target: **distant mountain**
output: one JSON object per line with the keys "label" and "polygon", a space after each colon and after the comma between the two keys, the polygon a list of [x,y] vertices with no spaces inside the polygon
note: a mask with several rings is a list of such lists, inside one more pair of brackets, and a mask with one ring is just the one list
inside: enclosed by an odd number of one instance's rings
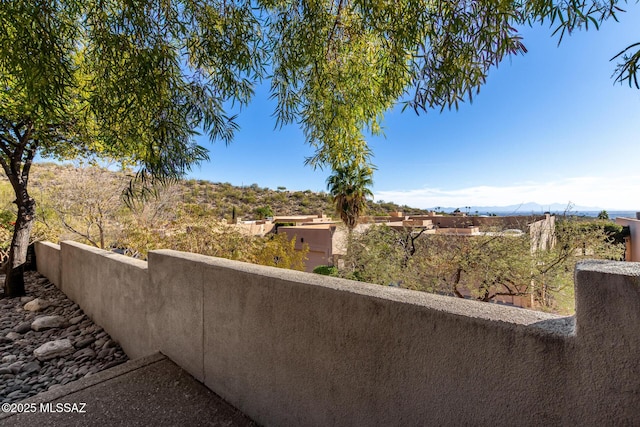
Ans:
{"label": "distant mountain", "polygon": [[[447,207],[438,209],[447,212],[453,212],[456,208],[463,212],[468,212],[472,214],[479,213],[477,214],[498,213],[504,214],[507,213],[515,215],[541,214],[545,212],[560,213],[567,211],[567,204],[555,203],[543,205],[533,202],[529,202],[515,205],[501,206],[482,206],[460,207]],[[572,206],[569,212],[602,211],[603,209],[599,207],[577,206]]]}

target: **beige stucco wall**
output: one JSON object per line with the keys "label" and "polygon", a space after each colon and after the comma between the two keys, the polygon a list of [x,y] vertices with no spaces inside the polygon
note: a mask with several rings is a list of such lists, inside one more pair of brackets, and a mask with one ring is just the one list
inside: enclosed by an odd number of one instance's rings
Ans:
{"label": "beige stucco wall", "polygon": [[134,356],[160,350],[213,390],[259,423],[267,426],[388,425],[640,425],[640,290],[640,263],[583,262],[577,270],[576,319],[488,304],[167,250],[150,252],[148,265],[75,243],[61,243],[62,289]]}
{"label": "beige stucco wall", "polygon": [[305,271],[312,272],[314,268],[320,265],[326,265],[330,264],[332,257],[332,237],[336,227],[328,225],[312,226],[283,226],[278,228],[278,234],[286,234],[288,239],[296,238],[295,248],[300,251],[305,243],[309,250],[305,264]]}
{"label": "beige stucco wall", "polygon": [[256,222],[241,223],[237,223],[233,225],[244,234],[250,235],[254,235],[263,236],[273,231],[275,224],[270,221],[254,221]]}
{"label": "beige stucco wall", "polygon": [[626,260],[636,262],[640,261],[640,220],[636,219],[619,217],[615,219],[617,225],[628,226],[630,231],[629,241],[627,247]]}
{"label": "beige stucco wall", "polygon": [[61,282],[58,287],[71,299],[80,305],[84,312],[107,331],[122,347],[129,357],[136,358],[150,354],[157,349],[156,343],[158,337],[156,327],[161,324],[156,321],[157,307],[164,302],[159,297],[160,295],[150,282],[146,262],[74,242],[61,242]]}
{"label": "beige stucco wall", "polygon": [[554,247],[556,243],[555,224],[555,216],[547,214],[545,217],[529,224],[529,232],[531,239],[531,249],[533,253],[539,250],[548,250]]}
{"label": "beige stucco wall", "polygon": [[59,288],[61,282],[60,271],[61,266],[60,263],[60,246],[49,242],[39,242],[34,245],[36,254],[36,260],[37,270],[46,277]]}

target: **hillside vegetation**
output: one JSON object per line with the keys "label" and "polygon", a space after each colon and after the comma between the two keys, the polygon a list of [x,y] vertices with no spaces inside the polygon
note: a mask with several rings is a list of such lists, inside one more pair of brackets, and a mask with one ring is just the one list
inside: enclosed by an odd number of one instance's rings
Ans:
{"label": "hillside vegetation", "polygon": [[[307,215],[323,213],[334,216],[334,208],[329,194],[324,192],[302,191],[290,191],[283,187],[272,189],[261,187],[257,184],[240,187],[225,183],[191,179],[184,179],[161,192],[171,193],[172,205],[165,208],[193,210],[197,213],[221,219],[231,219],[235,210],[236,217],[244,219],[256,219],[261,215],[256,211],[263,207],[269,206],[274,214],[279,216],[296,215]],[[50,163],[37,163],[32,170],[31,184],[36,198],[50,189],[66,186],[78,178],[78,168],[72,165],[61,165]],[[368,201],[368,215],[385,215],[392,211],[402,211],[406,214],[427,214],[425,210],[383,201]],[[126,185],[126,181],[134,174],[92,167],[92,177],[104,183],[116,179]],[[2,201],[5,205],[12,196],[4,193],[9,189],[3,186]],[[2,177],[2,181],[8,185],[6,178]]]}
{"label": "hillside vegetation", "polygon": [[[240,188],[229,184],[185,179],[157,191],[157,197],[125,203],[122,195],[132,176],[129,172],[115,172],[96,167],[83,168],[48,163],[35,165],[32,174],[32,193],[37,202],[37,221],[33,235],[35,240],[74,240],[144,259],[150,250],[165,248],[285,268],[304,270],[307,250],[295,251],[295,238],[288,240],[286,234],[270,234],[263,237],[244,234],[241,228],[228,225],[234,214],[236,218],[256,219],[263,215],[333,214],[330,196],[325,193],[262,188],[255,184]],[[544,309],[570,313],[573,309],[573,274],[575,263],[582,258],[620,259],[624,250],[622,227],[603,219],[587,219],[566,215],[558,218],[554,232],[557,243],[551,250],[531,251],[530,233],[515,234],[491,232],[471,239],[440,235],[429,235],[409,229],[393,230],[387,227],[376,227],[351,234],[341,267],[327,272],[345,278],[488,301],[504,296],[531,297]],[[0,180],[0,255],[6,256],[16,215],[11,187],[6,180]],[[369,214],[380,215],[393,211],[420,214],[425,211],[383,202],[370,204]]]}
{"label": "hillside vegetation", "polygon": [[[236,228],[226,225],[232,218],[255,219],[272,215],[284,216],[322,213],[334,215],[329,194],[309,191],[289,191],[284,188],[273,190],[254,184],[244,187],[237,187],[227,183],[216,183],[200,180],[181,180],[172,185],[158,189],[156,197],[127,204],[121,195],[133,176],[131,172],[117,172],[97,167],[79,167],[49,163],[34,164],[31,174],[31,192],[37,203],[37,221],[32,240],[75,240],[105,249],[115,249],[132,256],[144,258],[149,250],[167,248],[287,268],[303,269],[306,253],[294,250],[294,241],[286,241],[284,235],[272,235],[264,237],[248,236]],[[0,182],[0,256],[6,256],[16,215],[12,188],[4,177]],[[370,213],[376,215],[399,209],[412,213],[419,213],[423,211],[389,203],[370,203]]]}

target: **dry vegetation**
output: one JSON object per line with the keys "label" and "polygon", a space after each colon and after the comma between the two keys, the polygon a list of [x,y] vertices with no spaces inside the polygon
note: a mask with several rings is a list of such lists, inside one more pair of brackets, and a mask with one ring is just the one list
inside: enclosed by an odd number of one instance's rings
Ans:
{"label": "dry vegetation", "polygon": [[[333,215],[333,208],[329,194],[309,191],[289,191],[282,187],[276,190],[261,187],[256,184],[239,188],[228,183],[213,183],[201,180],[182,180],[158,191],[157,197],[144,202],[137,201],[129,205],[124,203],[122,193],[133,176],[132,172],[117,172],[102,168],[46,163],[38,163],[31,169],[30,192],[37,202],[37,220],[32,239],[57,241],[70,239],[107,249],[116,249],[133,256],[144,258],[150,249],[169,248],[288,268],[304,269],[305,253],[293,251],[293,243],[273,235],[262,238],[244,236],[240,231],[225,225],[234,216],[244,219],[257,219],[267,211],[279,216],[322,213]],[[4,252],[8,249],[15,214],[14,197],[8,181],[4,177],[0,182],[0,250]],[[371,203],[369,211],[373,215],[401,209],[409,213],[419,213],[423,211],[389,203]]]}
{"label": "dry vegetation", "polygon": [[[31,193],[36,199],[38,216],[32,239],[56,241],[70,239],[144,259],[150,249],[167,248],[279,267],[303,270],[307,252],[294,250],[295,239],[287,240],[286,235],[248,236],[228,223],[234,212],[238,218],[257,218],[266,206],[273,215],[332,213],[331,199],[327,194],[304,191],[271,190],[255,184],[241,188],[225,183],[185,180],[159,190],[156,198],[125,204],[122,194],[133,174],[92,167],[85,168],[47,163],[35,165],[32,172]],[[566,217],[559,220],[555,233],[558,243],[553,250],[532,252],[529,232],[518,236],[489,234],[471,239],[421,235],[409,229],[399,232],[383,227],[374,227],[363,233],[351,236],[342,269],[326,273],[352,279],[444,294],[471,297],[487,302],[500,295],[522,296],[532,294],[543,309],[565,312],[573,311],[573,269],[576,261],[585,256],[608,259],[620,259],[623,248],[619,227],[607,221]],[[0,250],[5,257],[16,215],[11,187],[6,180],[0,180]],[[423,211],[383,202],[370,204],[369,213],[374,215],[396,210],[419,214]],[[542,285],[532,291],[534,282]]]}
{"label": "dry vegetation", "polygon": [[[258,215],[255,210],[269,205],[275,215],[305,215],[323,212],[329,215],[334,215],[334,208],[331,202],[330,195],[324,192],[300,191],[291,191],[282,186],[277,190],[261,187],[257,184],[241,187],[234,186],[228,183],[215,183],[203,180],[188,179],[180,181],[167,191],[172,191],[174,208],[179,209],[187,209],[219,219],[231,219],[235,208],[236,216],[245,219],[255,219]],[[38,201],[39,195],[48,189],[67,185],[77,178],[77,168],[72,165],[59,165],[51,163],[38,163],[33,167],[31,182],[32,192]],[[367,213],[371,215],[385,215],[392,211],[403,211],[406,215],[426,214],[427,211],[382,201],[369,201]],[[97,169],[93,175],[102,182],[110,182],[114,177],[124,182],[133,177],[131,173],[114,172],[104,169]],[[6,203],[11,196],[5,197],[3,193],[1,202]],[[4,176],[0,181],[8,184]]]}

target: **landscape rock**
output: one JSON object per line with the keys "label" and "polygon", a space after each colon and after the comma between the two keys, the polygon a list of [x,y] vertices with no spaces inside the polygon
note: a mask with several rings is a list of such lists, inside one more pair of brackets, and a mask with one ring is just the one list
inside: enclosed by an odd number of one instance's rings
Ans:
{"label": "landscape rock", "polygon": [[79,323],[84,319],[84,315],[79,315],[81,316],[78,316],[71,318],[69,322],[71,325],[75,325]]}
{"label": "landscape rock", "polygon": [[17,356],[13,355],[7,355],[2,358],[2,363],[9,363],[9,364],[14,362],[17,360]]}
{"label": "landscape rock", "polygon": [[48,329],[56,328],[60,328],[66,326],[66,320],[64,317],[57,315],[51,316],[44,316],[38,317],[33,321],[31,325],[31,329],[35,331],[40,331]]}
{"label": "landscape rock", "polygon": [[51,305],[49,301],[47,301],[43,299],[37,298],[29,302],[24,305],[24,309],[28,311],[36,312],[41,311],[47,308]]}
{"label": "landscape rock", "polygon": [[21,334],[23,334],[31,330],[31,322],[23,322],[14,327],[14,332]]}
{"label": "landscape rock", "polygon": [[[58,288],[36,272],[25,272],[25,290],[29,296],[25,298],[0,298],[0,373],[0,403],[12,403],[81,378],[87,377],[126,361],[127,357],[115,341],[100,327],[92,322],[77,305],[68,299]],[[76,347],[68,349],[70,353],[45,360],[37,359],[33,351],[47,343],[66,339]],[[66,321],[62,327],[34,331],[31,326],[36,318],[57,315],[63,319],[73,319],[73,323]],[[34,312],[24,309],[25,304],[38,298],[51,304],[44,312]],[[96,353],[101,353],[103,358],[98,358]],[[95,342],[100,338],[100,346]]]}
{"label": "landscape rock", "polygon": [[87,337],[87,338],[80,340],[75,343],[75,347],[80,349],[86,347],[91,344],[94,343],[95,339],[94,337]]}
{"label": "landscape rock", "polygon": [[17,374],[21,369],[23,365],[23,363],[19,361],[11,364],[7,367],[12,371],[13,374]]}
{"label": "landscape rock", "polygon": [[37,348],[34,352],[35,357],[42,361],[64,356],[74,352],[74,347],[68,339],[62,339],[48,342],[44,344]]}
{"label": "landscape rock", "polygon": [[38,362],[34,361],[35,362],[30,362],[22,366],[21,372],[24,372],[28,374],[39,370],[40,369],[40,365]]}
{"label": "landscape rock", "polygon": [[22,397],[23,394],[19,389],[12,392],[7,395],[8,398],[17,398]]}
{"label": "landscape rock", "polygon": [[84,357],[92,357],[92,358],[96,356],[96,353],[90,348],[83,348],[83,349],[76,351],[73,356],[75,360]]}

